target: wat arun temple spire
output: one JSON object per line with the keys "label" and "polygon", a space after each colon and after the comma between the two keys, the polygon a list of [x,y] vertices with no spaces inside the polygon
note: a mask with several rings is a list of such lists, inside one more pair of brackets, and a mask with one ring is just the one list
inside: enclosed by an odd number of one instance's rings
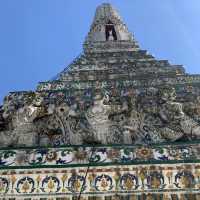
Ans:
{"label": "wat arun temple spire", "polygon": [[52,80],[39,83],[35,91],[11,92],[5,97],[4,102],[0,109],[0,199],[47,199],[51,198],[60,200],[69,199],[95,199],[110,200],[115,199],[148,200],[152,199],[167,200],[200,199],[199,189],[200,183],[200,75],[189,75],[181,65],[172,65],[168,60],[159,60],[140,48],[133,35],[129,30],[116,10],[108,2],[97,7],[93,22],[83,45],[83,52],[68,66]]}
{"label": "wat arun temple spire", "polygon": [[[94,19],[84,45],[84,49],[86,52],[89,51],[95,52],[100,51],[110,51],[114,52],[119,51],[129,51],[138,50],[138,46],[136,42],[134,41],[132,33],[129,32],[127,27],[126,26],[123,22],[117,11],[109,4],[105,3],[98,7],[97,8]],[[109,45],[108,44],[108,40],[109,42],[110,40]]]}

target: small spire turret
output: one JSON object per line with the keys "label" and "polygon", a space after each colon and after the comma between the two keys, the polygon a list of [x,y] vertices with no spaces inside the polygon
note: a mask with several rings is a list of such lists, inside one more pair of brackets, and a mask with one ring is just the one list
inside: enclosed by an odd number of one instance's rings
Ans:
{"label": "small spire turret", "polygon": [[108,3],[103,3],[103,4],[97,7],[94,19],[89,32],[86,38],[84,46],[85,47],[85,51],[106,51],[113,50],[114,49],[118,51],[121,49],[125,49],[129,50],[131,47],[131,50],[136,49],[138,49],[138,44],[134,41],[132,33],[129,32],[127,26],[123,23],[122,19],[116,10]]}

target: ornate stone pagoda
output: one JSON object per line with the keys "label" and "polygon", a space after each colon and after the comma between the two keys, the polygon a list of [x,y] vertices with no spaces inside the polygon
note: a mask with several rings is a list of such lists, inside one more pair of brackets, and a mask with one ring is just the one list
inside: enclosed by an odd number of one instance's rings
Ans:
{"label": "ornate stone pagoda", "polygon": [[11,92],[5,99],[0,111],[0,199],[61,200],[137,200],[200,200],[200,75],[193,75],[187,74],[181,65],[172,65],[166,60],[157,60],[146,51],[141,49],[115,9],[109,4],[103,4],[98,7],[92,24],[83,46],[84,52],[78,57],[53,80],[39,83],[36,91]]}

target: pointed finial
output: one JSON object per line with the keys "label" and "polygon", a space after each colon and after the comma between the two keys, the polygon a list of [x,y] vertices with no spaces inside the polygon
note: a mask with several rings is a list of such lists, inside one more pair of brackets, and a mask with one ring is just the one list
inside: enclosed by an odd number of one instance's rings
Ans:
{"label": "pointed finial", "polygon": [[117,11],[113,8],[111,4],[107,3],[105,3],[101,4],[101,5],[97,7],[93,23],[99,23],[97,22],[105,24],[109,21],[113,21],[113,23],[123,23],[121,18]]}
{"label": "pointed finial", "polygon": [[97,7],[94,19],[90,29],[90,31],[87,36],[84,44],[85,50],[91,49],[92,45],[93,46],[93,50],[95,50],[95,44],[96,46],[100,46],[96,43],[101,43],[101,47],[102,46],[104,42],[107,46],[109,42],[112,47],[111,43],[113,42],[123,44],[123,42],[125,43],[129,43],[133,44],[134,42],[135,47],[137,46],[136,42],[133,40],[133,36],[132,35],[128,30],[126,26],[123,22],[122,19],[116,10],[116,9],[113,8],[111,4],[107,3],[104,3]]}

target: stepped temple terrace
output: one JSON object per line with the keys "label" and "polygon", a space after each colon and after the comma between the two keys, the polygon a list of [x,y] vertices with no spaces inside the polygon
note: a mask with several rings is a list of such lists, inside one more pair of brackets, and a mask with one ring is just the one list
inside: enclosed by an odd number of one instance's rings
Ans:
{"label": "stepped temple terrace", "polygon": [[93,22],[84,42],[82,54],[78,57],[52,80],[39,83],[35,91],[10,92],[5,98],[0,110],[0,199],[11,200],[200,200],[200,75],[189,75],[181,65],[172,65],[168,60],[158,60],[146,51],[142,50],[116,10],[110,4],[104,3],[97,8]]}

